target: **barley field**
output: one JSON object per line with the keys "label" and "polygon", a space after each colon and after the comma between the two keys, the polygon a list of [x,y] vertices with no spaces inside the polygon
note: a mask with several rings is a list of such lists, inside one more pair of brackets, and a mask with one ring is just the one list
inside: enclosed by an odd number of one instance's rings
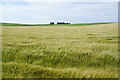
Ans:
{"label": "barley field", "polygon": [[2,73],[3,78],[117,78],[118,76],[118,24],[116,23],[111,23],[109,24],[90,25],[84,26],[2,26],[2,70],[3,68]]}

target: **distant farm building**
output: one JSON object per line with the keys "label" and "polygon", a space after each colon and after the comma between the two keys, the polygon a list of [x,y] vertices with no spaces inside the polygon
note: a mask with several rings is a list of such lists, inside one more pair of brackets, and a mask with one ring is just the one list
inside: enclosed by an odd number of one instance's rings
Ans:
{"label": "distant farm building", "polygon": [[55,22],[51,22],[49,23],[53,25],[54,23]]}
{"label": "distant farm building", "polygon": [[[71,24],[69,23],[61,22],[57,22],[57,24]],[[54,22],[50,22],[51,25],[56,24]]]}
{"label": "distant farm building", "polygon": [[61,22],[57,22],[57,24],[71,24],[69,23]]}

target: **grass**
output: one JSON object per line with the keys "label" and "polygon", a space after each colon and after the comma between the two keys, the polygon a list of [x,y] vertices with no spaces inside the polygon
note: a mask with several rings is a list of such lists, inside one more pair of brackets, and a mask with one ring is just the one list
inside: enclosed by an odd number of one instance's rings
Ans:
{"label": "grass", "polygon": [[94,25],[105,24],[109,24],[114,22],[110,22],[108,23],[85,23],[73,24],[53,24],[55,25],[47,24],[24,24],[12,23],[2,23],[2,26],[85,26]]}
{"label": "grass", "polygon": [[58,78],[117,78],[118,76],[118,30],[117,23],[113,23],[109,24],[101,24],[97,25],[81,26],[35,26],[37,27],[31,26],[3,26],[2,41],[3,39],[2,54],[2,58],[3,64],[2,62],[3,70],[3,78],[22,78],[20,77],[27,78],[33,77],[36,78],[53,78],[51,77]]}

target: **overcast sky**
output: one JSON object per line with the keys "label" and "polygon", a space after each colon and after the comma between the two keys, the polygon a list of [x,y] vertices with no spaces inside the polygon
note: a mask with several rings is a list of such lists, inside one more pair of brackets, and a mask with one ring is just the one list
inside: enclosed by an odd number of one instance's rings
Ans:
{"label": "overcast sky", "polygon": [[52,21],[56,22],[61,21],[73,23],[88,23],[105,22],[117,22],[118,20],[117,16],[118,14],[118,2],[115,0],[101,0],[101,2],[97,0],[91,0],[91,2],[87,0],[79,0],[75,1],[69,0],[59,1],[61,0],[56,1],[52,0],[53,1],[48,0],[50,1],[44,0],[45,1],[31,0],[21,0],[21,2],[17,0],[2,0],[2,4],[1,2],[0,5],[2,5],[2,20],[0,20],[0,21],[5,22],[13,22],[22,23],[39,24],[39,23],[42,24],[48,23]]}

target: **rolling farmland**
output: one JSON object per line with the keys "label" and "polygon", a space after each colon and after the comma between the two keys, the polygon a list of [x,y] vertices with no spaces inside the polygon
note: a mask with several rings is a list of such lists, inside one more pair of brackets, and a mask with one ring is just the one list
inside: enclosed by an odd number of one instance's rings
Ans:
{"label": "rolling farmland", "polygon": [[36,78],[87,78],[117,78],[118,76],[118,24],[116,23],[111,23],[109,24],[85,25],[69,26],[47,26],[49,25],[43,26],[3,26],[2,29],[2,63],[2,72],[3,78],[22,78],[20,77],[27,78],[33,77]]}

